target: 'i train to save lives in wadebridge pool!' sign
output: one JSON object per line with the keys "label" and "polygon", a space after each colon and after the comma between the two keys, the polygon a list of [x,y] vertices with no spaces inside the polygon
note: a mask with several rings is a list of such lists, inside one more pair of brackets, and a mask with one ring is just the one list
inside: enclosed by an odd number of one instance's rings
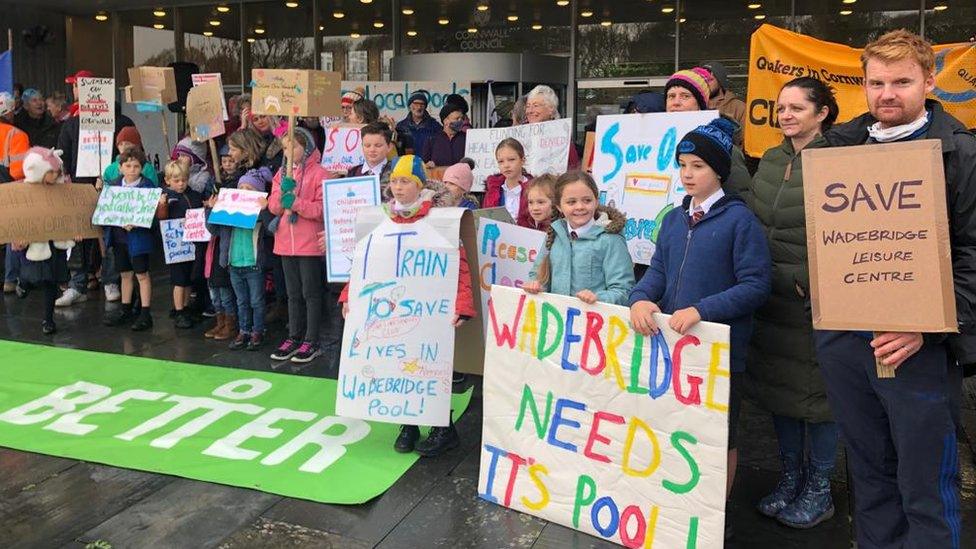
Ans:
{"label": "'i train to save lives in wadebridge pool!' sign", "polygon": [[597,118],[592,174],[601,192],[601,202],[615,207],[627,215],[624,233],[634,263],[649,264],[663,217],[676,205],[680,204],[685,195],[675,156],[675,149],[682,137],[695,128],[719,117],[718,111],[697,111],[692,112],[635,114],[603,116]]}
{"label": "'i train to save lives in wadebridge pool!' sign", "polygon": [[[796,33],[764,23],[751,37],[748,78],[747,112],[744,122],[745,153],[760,159],[766,150],[779,144],[783,138],[776,120],[776,103],[781,87],[792,79],[800,77],[812,77],[823,81],[833,88],[840,110],[837,122],[847,121],[867,111],[863,72],[860,59],[862,50]],[[935,45],[935,88],[929,97],[939,100],[945,109],[969,128],[976,127],[976,46],[969,43]]]}
{"label": "'i train to save lives in wadebridge pool!' sign", "polygon": [[629,326],[629,308],[604,304],[586,305],[575,298],[550,294],[529,295],[520,290],[496,285],[492,289],[485,357],[484,410],[479,497],[633,548],[715,548],[723,546],[727,459],[729,371],[729,326],[702,321],[683,336],[669,329],[666,315],[655,314],[660,333],[645,338]]}

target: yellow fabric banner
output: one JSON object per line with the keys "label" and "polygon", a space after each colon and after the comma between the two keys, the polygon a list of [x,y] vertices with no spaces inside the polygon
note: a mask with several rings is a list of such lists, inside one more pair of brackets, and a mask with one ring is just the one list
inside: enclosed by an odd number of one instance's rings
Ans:
{"label": "yellow fabric banner", "polygon": [[[776,120],[776,101],[781,87],[794,78],[808,76],[820,79],[834,88],[840,109],[839,122],[847,121],[867,111],[860,57],[862,50],[835,43],[820,40],[766,24],[760,27],[751,37],[750,62],[748,75],[747,114],[745,121],[745,147],[747,155],[759,157],[768,149],[779,144],[783,139]],[[947,111],[969,127],[976,127],[976,45],[965,43],[934,45],[936,56],[936,87],[930,97],[940,100]]]}

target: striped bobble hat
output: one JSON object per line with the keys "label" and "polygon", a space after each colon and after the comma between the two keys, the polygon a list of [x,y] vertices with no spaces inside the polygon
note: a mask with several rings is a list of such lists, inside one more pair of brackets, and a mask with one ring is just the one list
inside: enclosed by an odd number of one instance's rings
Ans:
{"label": "striped bobble hat", "polygon": [[665,89],[665,95],[670,88],[677,86],[682,87],[690,91],[697,101],[700,110],[707,110],[708,106],[707,100],[710,96],[710,89],[706,78],[711,74],[707,70],[699,67],[696,67],[691,69],[681,70],[673,74],[666,84]]}
{"label": "striped bobble hat", "polygon": [[390,175],[391,179],[398,177],[406,177],[412,179],[422,189],[427,181],[427,175],[425,167],[422,160],[419,156],[411,155],[405,155],[398,158]]}

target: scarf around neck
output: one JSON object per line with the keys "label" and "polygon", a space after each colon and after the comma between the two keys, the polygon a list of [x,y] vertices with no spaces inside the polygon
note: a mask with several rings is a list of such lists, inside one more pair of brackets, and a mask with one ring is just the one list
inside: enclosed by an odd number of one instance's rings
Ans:
{"label": "scarf around neck", "polygon": [[879,143],[883,143],[899,141],[914,135],[919,130],[926,126],[929,122],[930,115],[926,110],[922,116],[913,122],[906,124],[883,129],[880,122],[876,122],[867,128],[870,138]]}

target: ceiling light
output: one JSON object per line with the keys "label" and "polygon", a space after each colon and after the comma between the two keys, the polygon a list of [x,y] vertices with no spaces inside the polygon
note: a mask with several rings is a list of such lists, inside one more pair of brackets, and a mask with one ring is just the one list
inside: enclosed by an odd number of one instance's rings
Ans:
{"label": "ceiling light", "polygon": [[376,28],[382,28],[384,27],[384,23],[381,21],[377,21],[373,22],[373,27]]}
{"label": "ceiling light", "polygon": [[474,27],[470,27],[466,30],[469,34],[473,34],[478,32],[478,29]]}
{"label": "ceiling light", "polygon": [[442,17],[437,20],[438,24],[443,25],[448,25],[450,21],[449,20],[449,19]]}
{"label": "ceiling light", "polygon": [[408,30],[406,34],[411,37],[416,37],[418,34],[416,30]]}
{"label": "ceiling light", "polygon": [[100,21],[105,21],[109,19],[108,15],[104,14],[96,14],[95,16],[95,20]]}
{"label": "ceiling light", "polygon": [[589,10],[585,10],[581,11],[580,16],[586,18],[590,17],[593,15],[593,11]]}
{"label": "ceiling light", "polygon": [[412,15],[415,13],[414,9],[407,7],[406,7],[402,9],[402,14],[405,15]]}
{"label": "ceiling light", "polygon": [[202,35],[209,37],[211,37],[215,34],[211,31],[203,31]]}
{"label": "ceiling light", "polygon": [[600,25],[603,26],[608,27],[612,25],[612,21],[610,20],[603,20],[605,21],[601,21]]}
{"label": "ceiling light", "polygon": [[564,7],[570,4],[569,0],[557,0],[556,4],[558,6]]}
{"label": "ceiling light", "polygon": [[488,11],[489,7],[487,4],[481,3],[483,4],[479,4],[476,9],[479,11]]}
{"label": "ceiling light", "polygon": [[758,9],[762,7],[762,4],[758,3],[750,3],[752,4],[748,4],[747,7],[749,9]]}
{"label": "ceiling light", "polygon": [[766,18],[766,15],[764,14],[756,14],[754,17],[754,19],[758,20],[762,20]]}
{"label": "ceiling light", "polygon": [[164,17],[166,16],[166,12],[162,9],[158,9],[158,10],[153,11],[153,15],[157,17]]}
{"label": "ceiling light", "polygon": [[324,25],[320,25],[318,28],[319,32],[324,31]]}
{"label": "ceiling light", "polygon": [[368,4],[372,3],[372,0],[360,0],[360,2],[364,4]]}
{"label": "ceiling light", "polygon": [[543,26],[540,24],[536,23],[531,26],[532,30],[542,30]]}
{"label": "ceiling light", "polygon": [[257,40],[256,39],[252,37],[249,37],[245,40],[249,43],[253,43]]}
{"label": "ceiling light", "polygon": [[255,34],[263,34],[267,31],[262,27],[258,27],[254,29]]}
{"label": "ceiling light", "polygon": [[857,0],[842,0],[842,3],[847,4],[852,4],[856,3]]}
{"label": "ceiling light", "polygon": [[513,22],[518,21],[519,17],[518,15],[514,14],[510,15],[508,15],[507,18],[508,21]]}
{"label": "ceiling light", "polygon": [[684,23],[688,20],[687,19],[683,17],[679,19],[679,23]]}
{"label": "ceiling light", "polygon": [[846,9],[845,10],[841,10],[839,13],[843,16],[851,15],[853,12],[852,10]]}
{"label": "ceiling light", "polygon": [[333,17],[337,19],[341,19],[345,17],[345,16],[344,12],[338,10],[333,12]]}
{"label": "ceiling light", "polygon": [[358,33],[354,32],[350,34],[350,36],[351,38],[356,39],[360,38],[362,36]]}
{"label": "ceiling light", "polygon": [[230,11],[230,7],[225,5],[218,5],[216,8],[217,11],[221,13],[226,13]]}
{"label": "ceiling light", "polygon": [[670,7],[666,6],[661,8],[661,12],[667,14],[673,13],[675,11],[674,7]]}
{"label": "ceiling light", "polygon": [[948,5],[942,4],[932,7],[936,11],[943,11],[947,9],[948,9]]}
{"label": "ceiling light", "polygon": [[218,20],[210,20],[209,23],[210,26],[214,26],[215,27],[220,26],[221,22]]}
{"label": "ceiling light", "polygon": [[155,23],[157,24],[153,24],[153,28],[156,29],[160,30],[165,28],[165,25],[160,23]]}
{"label": "ceiling light", "polygon": [[285,6],[289,8],[297,8],[299,5],[299,3],[295,1],[287,1],[289,2],[285,2]]}

